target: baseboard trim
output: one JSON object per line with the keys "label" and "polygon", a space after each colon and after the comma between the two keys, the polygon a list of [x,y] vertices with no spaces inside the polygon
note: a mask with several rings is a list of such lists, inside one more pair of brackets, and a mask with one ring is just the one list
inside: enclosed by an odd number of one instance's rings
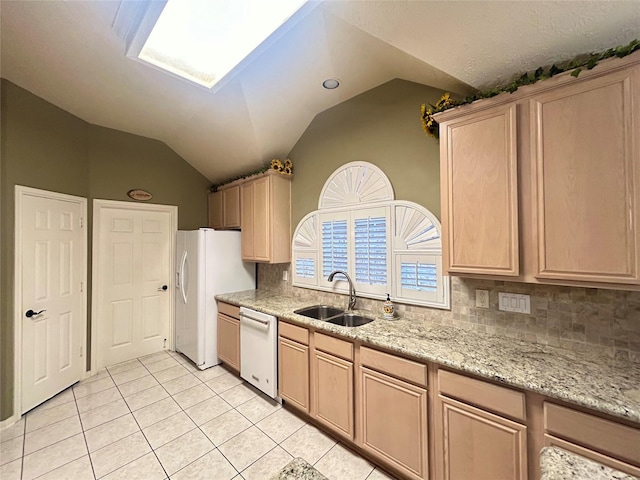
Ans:
{"label": "baseboard trim", "polygon": [[20,420],[21,416],[15,415],[15,414],[10,417],[4,420],[0,421],[0,431],[8,428],[12,426]]}

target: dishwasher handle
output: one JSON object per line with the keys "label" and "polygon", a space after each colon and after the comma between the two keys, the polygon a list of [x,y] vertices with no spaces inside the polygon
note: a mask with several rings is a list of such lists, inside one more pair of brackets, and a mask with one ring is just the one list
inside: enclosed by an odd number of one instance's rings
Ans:
{"label": "dishwasher handle", "polygon": [[240,314],[241,319],[246,319],[251,320],[255,322],[257,322],[263,325],[268,327],[270,323],[269,321],[258,319],[254,317],[248,315],[242,312]]}

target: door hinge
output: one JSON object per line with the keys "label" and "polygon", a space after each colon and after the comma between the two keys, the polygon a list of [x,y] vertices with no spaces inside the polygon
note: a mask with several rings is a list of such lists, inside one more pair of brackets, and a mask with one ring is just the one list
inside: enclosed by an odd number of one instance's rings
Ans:
{"label": "door hinge", "polygon": [[84,222],[83,217],[80,217],[80,228],[83,228],[84,226]]}
{"label": "door hinge", "polygon": [[80,346],[80,357],[83,357],[83,346]]}
{"label": "door hinge", "polygon": [[83,283],[81,280],[80,285],[80,292],[83,292]]}

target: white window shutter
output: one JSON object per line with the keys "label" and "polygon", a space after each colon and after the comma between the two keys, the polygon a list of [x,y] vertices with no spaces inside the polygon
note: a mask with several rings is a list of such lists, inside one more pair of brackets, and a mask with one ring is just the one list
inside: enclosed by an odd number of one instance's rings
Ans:
{"label": "white window shutter", "polygon": [[443,274],[441,228],[438,218],[425,208],[412,202],[394,200],[392,187],[388,179],[379,168],[365,162],[352,162],[337,169],[326,182],[319,200],[319,209],[306,216],[297,227],[293,241],[293,285],[327,291],[348,293],[348,283],[342,275],[336,276],[333,282],[326,281],[329,274],[336,270],[346,271],[354,282],[358,295],[370,298],[385,299],[388,292],[397,302],[446,309],[450,309],[450,292],[449,277]]}

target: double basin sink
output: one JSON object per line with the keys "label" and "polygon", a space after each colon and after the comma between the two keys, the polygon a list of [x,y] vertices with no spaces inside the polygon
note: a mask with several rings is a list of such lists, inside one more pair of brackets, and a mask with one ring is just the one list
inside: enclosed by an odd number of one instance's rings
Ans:
{"label": "double basin sink", "polygon": [[295,310],[294,313],[298,314],[337,325],[348,327],[357,327],[373,321],[373,318],[363,316],[358,314],[346,312],[341,309],[324,305],[317,305],[313,306],[307,307],[301,309]]}

